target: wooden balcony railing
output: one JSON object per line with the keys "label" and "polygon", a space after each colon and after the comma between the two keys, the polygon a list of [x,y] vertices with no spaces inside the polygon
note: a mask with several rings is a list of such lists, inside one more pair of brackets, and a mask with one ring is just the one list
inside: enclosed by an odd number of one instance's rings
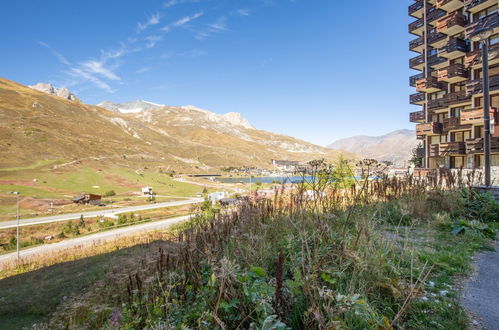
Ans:
{"label": "wooden balcony railing", "polygon": [[447,38],[447,35],[443,33],[435,32],[430,32],[432,33],[428,33],[428,36],[427,41],[429,45],[432,45]]}
{"label": "wooden balcony railing", "polygon": [[423,37],[419,37],[409,42],[409,50],[414,50],[416,48],[424,45],[424,39]]}
{"label": "wooden balcony railing", "polygon": [[[467,153],[484,153],[484,140],[483,138],[480,138],[476,139],[470,139],[466,141],[466,149]],[[499,152],[499,137],[492,137],[491,140],[491,152],[495,153]]]}
{"label": "wooden balcony railing", "polygon": [[443,88],[443,83],[439,82],[437,78],[438,77],[434,77],[430,76],[431,77],[424,78],[417,81],[416,82],[416,91],[419,92],[433,92],[444,89]]}
{"label": "wooden balcony railing", "polygon": [[428,100],[428,105],[427,103],[428,109],[433,110],[447,107],[447,104],[445,98],[440,98],[438,99]]}
{"label": "wooden balcony railing", "polygon": [[416,135],[419,136],[423,136],[438,135],[442,134],[442,125],[441,123],[433,122],[428,122],[430,123],[425,123],[416,125]]}
{"label": "wooden balcony railing", "polygon": [[[459,80],[465,80],[468,78],[469,74],[469,70],[465,68],[466,67],[462,64],[453,64],[443,69],[438,70],[438,81],[450,82],[456,82]],[[463,79],[458,79],[461,78]]]}
{"label": "wooden balcony railing", "polygon": [[444,57],[448,58],[461,56],[460,55],[463,53],[468,53],[470,48],[469,44],[466,40],[459,38],[453,38],[449,40],[449,41],[446,45],[438,49],[438,55]]}
{"label": "wooden balcony railing", "polygon": [[465,0],[465,11],[468,11],[475,12],[474,8],[480,5],[489,2],[491,2],[493,5],[493,1],[489,0]]}
{"label": "wooden balcony railing", "polygon": [[[444,63],[448,61],[446,58],[438,56],[439,55],[433,55],[428,57],[428,65],[431,66],[435,66]],[[424,59],[423,57],[423,61],[424,63]]]}
{"label": "wooden balcony railing", "polygon": [[450,118],[445,118],[443,121],[443,130],[445,134],[451,130],[460,130],[469,129],[473,126],[469,125],[462,125],[459,117],[448,117]]}
{"label": "wooden balcony railing", "polygon": [[[483,64],[482,63],[482,51],[481,49],[477,49],[472,52],[468,53],[465,58],[465,66],[467,67],[471,67],[479,65]],[[489,52],[499,51],[499,44],[496,44],[489,47]]]}
{"label": "wooden balcony railing", "polygon": [[424,78],[425,76],[425,74],[424,73],[421,73],[414,75],[409,78],[409,85],[413,87],[416,87],[416,82],[419,80]]}
{"label": "wooden balcony railing", "polygon": [[425,121],[425,111],[418,111],[416,112],[411,112],[410,115],[410,122],[414,123],[418,123],[424,121]]}
{"label": "wooden balcony railing", "polygon": [[411,16],[416,12],[424,8],[424,5],[423,1],[416,1],[416,2],[409,6],[408,10],[408,14]]}
{"label": "wooden balcony railing", "polygon": [[449,106],[457,104],[466,103],[471,102],[471,96],[467,94],[466,90],[461,90],[463,91],[460,91],[449,93],[445,95],[446,106]]}
{"label": "wooden balcony railing", "polygon": [[[483,124],[484,122],[484,108],[482,107],[476,107],[478,108],[474,108],[463,110],[461,112],[461,123],[462,125],[473,124]],[[490,108],[490,114],[492,120],[495,116],[495,108]]]}
{"label": "wooden balcony railing", "polygon": [[420,103],[425,101],[425,93],[414,93],[416,94],[411,94],[409,97],[410,104],[420,104]]}
{"label": "wooden balcony railing", "polygon": [[437,30],[438,32],[447,33],[452,33],[456,32],[456,28],[463,28],[465,27],[467,23],[467,19],[465,16],[458,12],[452,12],[445,17],[441,19],[437,22]]}
{"label": "wooden balcony railing", "polygon": [[424,26],[424,18],[421,18],[409,24],[408,28],[410,33],[414,33],[414,31]]}
{"label": "wooden balcony railing", "polygon": [[467,25],[465,31],[465,35],[466,39],[469,39],[474,35],[480,30],[485,29],[492,29],[499,26],[499,13],[495,11],[495,13],[489,15],[475,21],[474,22]]}
{"label": "wooden balcony railing", "polygon": [[440,146],[440,156],[444,156],[453,154],[456,155],[466,154],[466,146],[465,142],[450,142],[446,143],[441,143]]}
{"label": "wooden balcony railing", "polygon": [[413,58],[409,59],[409,65],[412,69],[413,68],[419,65],[424,64],[425,59],[423,55],[420,55]]}
{"label": "wooden balcony railing", "polygon": [[456,104],[471,103],[471,95],[468,95],[465,90],[461,91],[453,92],[445,95],[441,98],[428,101],[428,109],[433,110],[441,108],[445,108]]}
{"label": "wooden balcony railing", "polygon": [[445,10],[443,10],[433,7],[432,7],[427,10],[427,22],[430,23],[440,18],[444,17],[447,13]]}
{"label": "wooden balcony railing", "polygon": [[438,157],[439,155],[439,144],[431,144],[429,150],[429,157]]}
{"label": "wooden balcony railing", "polygon": [[[479,94],[483,93],[483,80],[481,79],[477,79],[466,82],[466,91],[467,95],[472,95]],[[489,87],[490,91],[492,91],[499,90],[499,75],[495,75],[490,77],[489,78]]]}

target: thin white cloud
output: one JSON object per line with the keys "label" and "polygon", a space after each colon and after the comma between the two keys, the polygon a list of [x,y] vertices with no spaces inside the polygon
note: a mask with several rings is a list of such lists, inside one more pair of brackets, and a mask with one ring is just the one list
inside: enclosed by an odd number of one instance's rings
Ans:
{"label": "thin white cloud", "polygon": [[38,44],[50,50],[55,57],[63,64],[68,65],[70,65],[70,62],[60,53],[55,50],[49,45],[46,43],[41,41],[37,41]]}
{"label": "thin white cloud", "polygon": [[239,15],[242,16],[250,16],[251,12],[249,9],[245,8],[243,9],[239,9],[235,12]]}
{"label": "thin white cloud", "polygon": [[89,73],[78,68],[73,68],[67,73],[71,76],[78,79],[82,79],[85,81],[91,82],[92,83],[97,87],[110,93],[114,93],[115,91],[106,83],[100,79]]}
{"label": "thin white cloud", "polygon": [[159,24],[160,22],[160,17],[159,13],[155,13],[157,14],[152,15],[146,22],[137,24],[137,29],[138,31],[142,31],[146,29],[150,26]]}
{"label": "thin white cloud", "polygon": [[140,74],[147,72],[153,69],[151,68],[153,67],[144,67],[142,68],[141,68],[135,71],[135,73]]}
{"label": "thin white cloud", "polygon": [[114,73],[111,69],[106,67],[106,63],[103,61],[92,60],[81,63],[81,68],[87,72],[90,73],[99,75],[109,80],[118,81],[122,79]]}
{"label": "thin white cloud", "polygon": [[169,32],[173,29],[172,28],[184,26],[190,22],[195,20],[204,15],[204,12],[201,11],[190,16],[186,16],[179,19],[168,25],[163,27],[161,30],[164,32]]}
{"label": "thin white cloud", "polygon": [[208,24],[206,29],[196,31],[195,38],[201,40],[206,38],[213,34],[222,32],[228,30],[227,22],[227,18],[225,16],[220,18],[214,23],[210,24]]}
{"label": "thin white cloud", "polygon": [[167,9],[171,7],[185,3],[197,3],[201,1],[199,0],[167,0],[169,1],[165,1],[162,6],[163,8]]}
{"label": "thin white cloud", "polygon": [[157,42],[162,40],[162,36],[160,35],[153,35],[145,38],[146,42],[147,40],[146,48],[153,48],[156,44]]}

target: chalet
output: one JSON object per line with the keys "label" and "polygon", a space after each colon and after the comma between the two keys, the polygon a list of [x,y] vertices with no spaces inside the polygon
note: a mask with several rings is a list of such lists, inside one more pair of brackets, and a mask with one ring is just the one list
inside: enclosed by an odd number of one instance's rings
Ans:
{"label": "chalet", "polygon": [[151,187],[144,187],[143,189],[142,187],[142,191],[141,189],[143,195],[152,195],[153,192],[153,188]]}
{"label": "chalet", "polygon": [[220,191],[222,192],[215,192],[208,195],[208,200],[213,204],[214,204],[222,199],[226,198],[228,197],[228,193],[224,191]]}
{"label": "chalet", "polygon": [[101,195],[93,194],[83,194],[72,199],[73,203],[78,204],[83,204],[98,205],[102,204],[102,197]]}

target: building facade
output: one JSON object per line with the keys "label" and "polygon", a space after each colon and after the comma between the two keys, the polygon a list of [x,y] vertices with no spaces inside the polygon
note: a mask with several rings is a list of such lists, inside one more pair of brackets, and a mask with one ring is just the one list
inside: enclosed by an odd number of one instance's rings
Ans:
{"label": "building facade", "polygon": [[489,74],[490,80],[492,136],[492,166],[499,166],[499,23],[498,0],[418,0],[409,5],[409,15],[415,19],[409,26],[409,32],[415,37],[409,44],[409,49],[417,54],[409,60],[409,67],[419,72],[410,77],[410,85],[416,88],[416,93],[410,95],[410,102],[417,111],[410,112],[410,121],[416,124],[417,138],[421,140],[422,148],[416,149],[416,154],[423,159],[423,168],[482,168],[484,161],[484,133],[481,43],[468,41],[469,36],[479,29],[486,27],[494,30],[488,41],[490,47]]}

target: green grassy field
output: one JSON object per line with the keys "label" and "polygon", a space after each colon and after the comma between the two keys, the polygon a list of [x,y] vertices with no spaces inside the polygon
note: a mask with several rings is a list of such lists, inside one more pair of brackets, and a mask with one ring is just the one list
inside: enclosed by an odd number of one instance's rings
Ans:
{"label": "green grassy field", "polygon": [[[93,193],[103,195],[110,191],[114,191],[117,195],[110,198],[118,201],[128,199],[146,202],[143,198],[139,199],[134,193],[140,192],[141,187],[151,186],[157,195],[180,197],[193,197],[204,190],[202,186],[177,181],[169,175],[152,170],[136,170],[129,168],[116,167],[97,169],[87,166],[80,166],[69,169],[52,170],[53,164],[62,162],[53,160],[54,161],[39,161],[29,166],[0,169],[0,219],[8,218],[15,215],[16,196],[8,194],[13,191],[21,192],[20,215],[26,216],[46,215],[49,203],[45,201],[45,208],[32,202],[26,202],[27,197],[37,200],[67,200],[82,193]],[[71,207],[61,208],[56,206],[56,213],[65,213],[73,211]]]}

